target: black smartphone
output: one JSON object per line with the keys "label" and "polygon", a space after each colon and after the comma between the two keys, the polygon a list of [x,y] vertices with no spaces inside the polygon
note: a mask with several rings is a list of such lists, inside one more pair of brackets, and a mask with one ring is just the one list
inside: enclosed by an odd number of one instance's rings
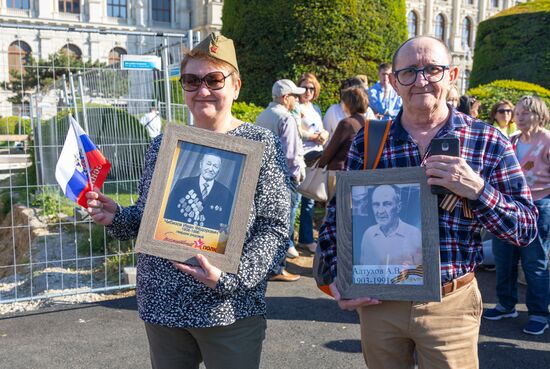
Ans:
{"label": "black smartphone", "polygon": [[[453,137],[446,138],[436,138],[432,139],[430,147],[429,155],[442,155],[453,156],[457,157],[460,156],[460,142],[459,138]],[[452,192],[445,188],[446,187],[431,185],[431,192],[434,194],[448,194]]]}

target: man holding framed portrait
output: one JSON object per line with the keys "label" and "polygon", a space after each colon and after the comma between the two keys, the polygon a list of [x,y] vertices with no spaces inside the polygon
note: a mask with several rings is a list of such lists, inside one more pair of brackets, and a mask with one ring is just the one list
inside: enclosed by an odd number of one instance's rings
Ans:
{"label": "man holding framed portrait", "polygon": [[[510,142],[500,132],[489,125],[458,112],[445,102],[447,92],[458,77],[458,67],[454,66],[447,46],[438,39],[426,35],[409,39],[398,48],[393,58],[393,72],[390,77],[391,84],[403,100],[403,107],[393,123],[381,153],[376,175],[383,176],[385,168],[425,167],[428,186],[439,185],[452,193],[439,195],[438,223],[441,284],[441,301],[430,302],[381,300],[372,296],[343,299],[337,286],[337,276],[347,274],[339,269],[337,256],[336,197],[328,206],[326,219],[319,236],[323,268],[320,272],[331,281],[330,291],[342,309],[359,311],[363,354],[369,368],[414,368],[417,360],[420,369],[433,368],[478,368],[477,345],[482,307],[481,297],[473,271],[483,260],[480,232],[483,227],[499,237],[519,246],[527,246],[536,235],[537,211]],[[430,145],[433,138],[454,137],[459,139],[461,144],[460,156],[430,155]],[[357,135],[348,154],[346,170],[354,171],[363,169],[365,135],[362,129]]]}

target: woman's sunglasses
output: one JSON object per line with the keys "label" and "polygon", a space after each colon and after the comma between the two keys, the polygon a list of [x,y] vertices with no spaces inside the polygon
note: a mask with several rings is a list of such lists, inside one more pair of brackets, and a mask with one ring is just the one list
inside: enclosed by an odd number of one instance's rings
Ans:
{"label": "woman's sunglasses", "polygon": [[510,109],[497,109],[497,111],[496,109],[497,113],[502,113],[500,114],[509,113],[511,114],[513,111]]}
{"label": "woman's sunglasses", "polygon": [[233,72],[227,75],[224,75],[223,72],[218,71],[216,72],[212,72],[205,75],[202,78],[194,74],[182,74],[180,78],[180,83],[183,89],[188,92],[192,92],[197,91],[200,87],[203,82],[207,88],[211,90],[219,90],[224,88],[226,79],[233,74]]}

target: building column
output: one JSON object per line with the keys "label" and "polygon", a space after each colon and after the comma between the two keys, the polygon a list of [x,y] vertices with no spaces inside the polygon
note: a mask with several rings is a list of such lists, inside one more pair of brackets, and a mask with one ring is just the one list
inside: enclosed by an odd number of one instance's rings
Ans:
{"label": "building column", "polygon": [[433,20],[433,0],[426,0],[425,7],[424,15],[425,19],[423,34],[431,35],[432,36],[434,35]]}
{"label": "building column", "polygon": [[5,15],[6,13],[7,4],[7,0],[0,0],[0,15]]}
{"label": "building column", "polygon": [[487,0],[479,0],[478,17],[477,23],[479,23],[485,19],[486,18],[487,10]]}
{"label": "building column", "polygon": [[103,18],[105,15],[105,9],[102,5],[102,0],[88,0],[88,12],[87,17],[89,22],[96,23],[101,23],[103,22]]}
{"label": "building column", "polygon": [[452,11],[452,27],[450,30],[450,47],[452,51],[457,51],[462,50],[461,43],[462,36],[461,31],[462,27],[461,17],[460,19],[462,8],[461,10],[463,0],[453,0]]}
{"label": "building column", "polygon": [[171,0],[171,4],[170,9],[171,12],[170,17],[171,28],[173,29],[176,28],[176,11],[177,1],[175,0]]}

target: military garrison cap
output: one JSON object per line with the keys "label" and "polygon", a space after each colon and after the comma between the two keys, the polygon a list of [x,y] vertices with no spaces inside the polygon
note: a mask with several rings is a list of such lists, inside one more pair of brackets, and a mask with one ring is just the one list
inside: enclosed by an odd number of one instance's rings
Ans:
{"label": "military garrison cap", "polygon": [[202,51],[215,58],[228,63],[234,67],[238,71],[238,67],[235,49],[234,44],[232,40],[222,35],[218,32],[213,32],[198,44],[194,49]]}

